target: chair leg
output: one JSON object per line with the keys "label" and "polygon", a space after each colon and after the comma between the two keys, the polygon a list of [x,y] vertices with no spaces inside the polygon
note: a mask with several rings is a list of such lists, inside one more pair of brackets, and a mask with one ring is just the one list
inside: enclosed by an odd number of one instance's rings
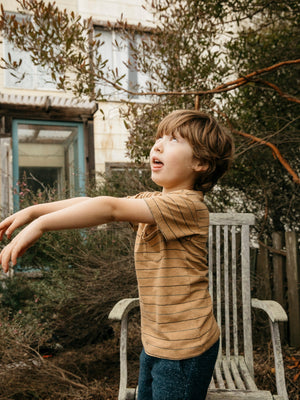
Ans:
{"label": "chair leg", "polygon": [[[275,367],[276,382],[277,392],[280,399],[288,400],[288,396],[286,388],[285,376],[284,367],[281,344],[279,326],[278,322],[274,322],[270,321],[270,325],[272,338],[273,348],[274,353]],[[274,395],[274,400],[276,397]]]}
{"label": "chair leg", "polygon": [[128,318],[127,314],[122,318],[121,322],[120,345],[120,378],[119,393],[118,400],[126,400],[127,398],[127,346],[128,324]]}

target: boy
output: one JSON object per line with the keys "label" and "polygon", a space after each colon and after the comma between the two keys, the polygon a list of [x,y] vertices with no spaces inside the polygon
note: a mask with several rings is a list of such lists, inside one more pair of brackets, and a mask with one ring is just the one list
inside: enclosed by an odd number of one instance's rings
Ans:
{"label": "boy", "polygon": [[230,166],[233,156],[233,142],[211,116],[201,112],[189,110],[177,110],[164,118],[158,128],[155,143],[150,153],[151,176],[153,181],[163,188],[161,192],[142,193],[130,198],[99,197],[93,198],[75,198],[26,208],[5,219],[0,225],[0,240],[5,233],[9,237],[16,228],[30,222],[1,252],[0,259],[4,272],[8,271],[10,260],[14,266],[18,258],[46,231],[89,227],[116,221],[127,221],[138,227],[135,249],[135,263],[140,297],[143,350],[140,357],[139,400],[194,400],[205,399],[218,351],[219,329],[214,318],[208,288],[206,253],[209,219],[208,211],[203,202],[203,193],[211,189]]}

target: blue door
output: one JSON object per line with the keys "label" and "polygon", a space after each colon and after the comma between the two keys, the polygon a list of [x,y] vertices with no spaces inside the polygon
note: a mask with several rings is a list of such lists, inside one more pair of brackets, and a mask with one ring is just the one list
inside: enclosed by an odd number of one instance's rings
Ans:
{"label": "blue door", "polygon": [[42,191],[46,188],[53,188],[57,193],[58,197],[72,196],[77,196],[84,195],[85,189],[85,168],[84,145],[83,125],[79,123],[27,120],[21,120],[15,119],[13,123],[12,136],[13,134],[13,178],[14,200],[14,211],[18,210],[20,206],[20,184],[25,178],[29,189],[35,192]]}

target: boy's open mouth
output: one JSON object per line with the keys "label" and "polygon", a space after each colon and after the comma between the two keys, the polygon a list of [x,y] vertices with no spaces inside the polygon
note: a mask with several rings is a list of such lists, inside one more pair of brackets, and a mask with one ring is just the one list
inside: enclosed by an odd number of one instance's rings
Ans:
{"label": "boy's open mouth", "polygon": [[155,168],[159,168],[163,166],[164,165],[163,162],[162,162],[157,158],[154,157],[152,160],[152,166],[155,170]]}
{"label": "boy's open mouth", "polygon": [[157,158],[155,157],[153,157],[152,160],[152,165],[157,166],[161,166],[165,164]]}

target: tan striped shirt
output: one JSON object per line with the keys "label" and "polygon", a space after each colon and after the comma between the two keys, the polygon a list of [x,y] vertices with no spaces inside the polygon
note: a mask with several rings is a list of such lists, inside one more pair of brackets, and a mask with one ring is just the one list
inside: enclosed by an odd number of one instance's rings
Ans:
{"label": "tan striped shirt", "polygon": [[206,246],[208,233],[209,215],[207,208],[203,202],[203,196],[201,192],[190,190],[181,190],[166,194],[158,192],[147,192],[137,195],[138,198],[144,198],[155,220],[156,225],[139,224],[135,247],[135,262],[139,291],[141,314],[142,342],[146,353],[155,357],[175,360],[189,358],[202,354],[218,340],[219,334],[219,329],[212,312],[212,304],[208,289],[208,271],[206,258],[207,254]]}

